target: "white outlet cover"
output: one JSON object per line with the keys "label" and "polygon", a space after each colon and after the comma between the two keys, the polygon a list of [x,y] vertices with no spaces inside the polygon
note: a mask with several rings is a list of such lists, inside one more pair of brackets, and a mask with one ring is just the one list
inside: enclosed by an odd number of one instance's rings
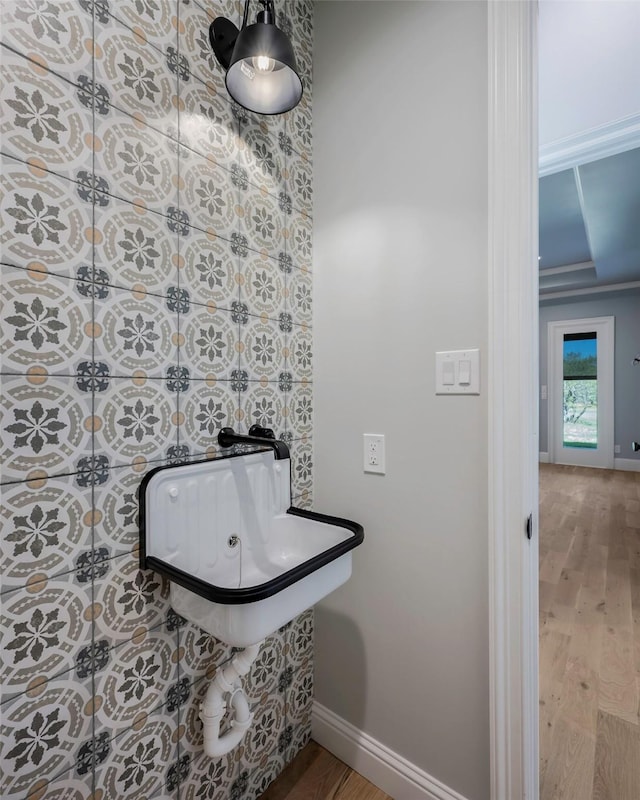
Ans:
{"label": "white outlet cover", "polygon": [[385,438],[383,434],[363,434],[363,468],[365,473],[386,474],[385,451]]}

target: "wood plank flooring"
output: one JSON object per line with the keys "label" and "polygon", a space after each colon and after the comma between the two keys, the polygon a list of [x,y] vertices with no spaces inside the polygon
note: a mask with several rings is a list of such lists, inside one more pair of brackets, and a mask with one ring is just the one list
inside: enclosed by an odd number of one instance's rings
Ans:
{"label": "wood plank flooring", "polygon": [[540,800],[640,800],[640,473],[540,464]]}
{"label": "wood plank flooring", "polygon": [[312,740],[273,783],[268,788],[259,800],[393,800],[389,796],[373,785],[360,775]]}

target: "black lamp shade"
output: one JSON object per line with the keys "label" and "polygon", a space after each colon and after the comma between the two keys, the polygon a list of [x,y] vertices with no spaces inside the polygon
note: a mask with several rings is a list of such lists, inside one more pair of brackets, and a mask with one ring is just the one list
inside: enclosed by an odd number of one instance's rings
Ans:
{"label": "black lamp shade", "polygon": [[[248,110],[267,115],[283,113],[293,108],[300,100],[303,89],[291,43],[285,34],[272,23],[258,22],[242,29],[237,38],[225,80],[228,92],[235,101]],[[261,70],[261,65],[267,67]]]}

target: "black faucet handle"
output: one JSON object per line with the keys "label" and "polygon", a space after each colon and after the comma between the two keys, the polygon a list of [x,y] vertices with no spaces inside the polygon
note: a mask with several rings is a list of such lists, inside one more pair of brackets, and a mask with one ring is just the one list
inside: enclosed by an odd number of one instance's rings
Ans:
{"label": "black faucet handle", "polygon": [[[248,435],[236,433],[231,427],[225,427],[221,429],[218,435],[218,442],[221,447],[226,448],[236,444],[245,444],[263,446],[269,446],[274,452],[275,459],[290,459],[290,452],[287,446],[283,441],[277,440],[270,429],[265,429],[260,426],[252,426]],[[261,431],[271,435],[256,435],[255,430],[256,427]]]}
{"label": "black faucet handle", "polygon": [[255,424],[250,427],[248,432],[250,436],[256,436],[261,438],[276,439],[273,429],[263,427],[257,424]]}

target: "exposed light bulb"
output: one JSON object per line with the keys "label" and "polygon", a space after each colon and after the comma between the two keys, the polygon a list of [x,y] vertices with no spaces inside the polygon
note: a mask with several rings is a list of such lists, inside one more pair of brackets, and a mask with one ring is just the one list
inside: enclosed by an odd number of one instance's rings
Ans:
{"label": "exposed light bulb", "polygon": [[254,68],[261,73],[265,73],[272,72],[275,66],[275,61],[267,56],[263,55],[260,55],[252,58]]}

